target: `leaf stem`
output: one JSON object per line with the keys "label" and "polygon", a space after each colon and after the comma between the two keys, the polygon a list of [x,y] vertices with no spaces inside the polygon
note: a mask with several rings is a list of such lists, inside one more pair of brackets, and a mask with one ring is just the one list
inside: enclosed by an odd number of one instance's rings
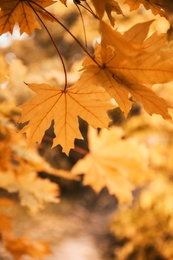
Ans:
{"label": "leaf stem", "polygon": [[74,151],[80,153],[81,155],[85,155],[89,153],[90,152],[78,146],[75,146],[73,150]]}
{"label": "leaf stem", "polygon": [[98,19],[99,21],[100,19],[94,12],[90,6],[87,2],[86,0],[85,3],[87,6],[87,7],[80,3],[79,5],[81,6],[90,13],[94,16],[94,18]]}
{"label": "leaf stem", "polygon": [[[30,0],[29,4],[32,3],[37,6],[42,10],[45,12],[59,24],[65,29],[78,44],[83,50],[93,61],[99,68],[101,67],[99,63],[97,62],[91,54],[75,36],[72,32],[71,34],[71,31],[60,21],[51,13],[35,2],[31,0]],[[28,3],[28,0],[27,1]],[[32,8],[33,10],[33,7]]]}
{"label": "leaf stem", "polygon": [[85,47],[88,48],[87,44],[87,40],[85,26],[84,21],[81,10],[80,9],[77,3],[74,2],[74,3],[76,6],[79,12],[81,18],[83,29],[84,35]]}
{"label": "leaf stem", "polygon": [[64,92],[67,88],[68,83],[67,78],[67,72],[63,58],[54,40],[47,27],[40,17],[39,15],[35,10],[28,0],[27,1],[29,5],[32,9],[43,26],[48,34],[51,40],[51,41],[55,48],[58,54],[61,61],[64,73],[65,82],[64,85]]}

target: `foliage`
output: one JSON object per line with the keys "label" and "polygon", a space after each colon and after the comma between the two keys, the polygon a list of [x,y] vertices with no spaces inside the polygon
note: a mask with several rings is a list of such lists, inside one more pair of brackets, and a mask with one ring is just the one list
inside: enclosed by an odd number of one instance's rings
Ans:
{"label": "foliage", "polygon": [[[89,185],[98,193],[106,186],[109,193],[115,195],[119,203],[119,210],[115,215],[111,229],[122,245],[116,250],[115,255],[120,259],[127,259],[131,257],[135,259],[157,259],[157,255],[165,259],[173,258],[172,243],[172,138],[172,91],[168,95],[169,84],[173,79],[173,61],[171,45],[167,40],[167,31],[159,33],[154,25],[156,19],[167,19],[163,1],[147,0],[136,1],[132,0],[118,1],[114,0],[92,1],[76,0],[71,4],[64,0],[57,1],[49,0],[0,0],[0,35],[8,32],[12,33],[17,23],[21,34],[25,33],[31,36],[24,42],[25,50],[14,45],[14,52],[17,57],[9,61],[7,53],[3,50],[0,56],[1,69],[0,74],[0,187],[10,193],[18,193],[21,205],[28,207],[33,214],[44,206],[45,202],[59,202],[59,186],[48,179],[43,179],[37,173],[41,172],[67,179],[78,179],[78,175],[83,174],[83,185]],[[45,132],[53,125],[54,133],[51,140],[53,147],[60,145],[63,152],[69,155],[72,149],[77,152],[83,150],[76,146],[76,139],[83,139],[83,134],[79,126],[80,119],[84,120],[90,125],[88,132],[88,151],[82,151],[86,155],[75,164],[70,172],[54,169],[38,154],[38,148],[45,136]],[[34,258],[41,258],[50,253],[49,246],[46,241],[32,241],[27,237],[16,238],[13,232],[11,220],[3,209],[11,205],[12,201],[1,199],[2,209],[0,213],[0,231],[4,245],[13,255],[15,259],[20,259],[24,253]],[[133,16],[140,9],[149,16],[145,21],[136,21],[122,32],[118,26],[118,19],[125,23],[127,14]],[[71,11],[75,6],[80,15],[80,24],[83,29],[83,39],[79,31],[79,17],[74,24],[65,25],[65,17],[67,10]],[[110,115],[115,112],[116,121],[120,119],[124,123],[118,126],[112,126]],[[67,64],[65,48],[69,48],[72,58],[71,63]],[[65,47],[61,46],[60,38],[72,38]],[[19,95],[20,109],[16,105],[11,93]],[[77,56],[82,62],[82,68],[76,73],[77,62],[75,60]],[[135,104],[140,111],[140,115],[132,117]],[[17,133],[17,121],[24,127]],[[140,194],[134,198],[133,193],[137,189],[141,190]],[[73,49],[74,43],[78,44],[79,50]],[[50,41],[52,48],[49,43],[44,45],[44,41]],[[117,114],[121,109],[121,119]],[[92,26],[95,30],[92,36]],[[68,15],[67,20],[73,19]],[[32,37],[36,44],[31,41]]]}
{"label": "foliage", "polygon": [[[171,125],[163,125],[160,118],[155,118],[152,122],[145,116],[137,123],[132,120],[128,122],[125,128],[129,133],[129,135],[136,136],[136,138],[147,145],[150,152],[149,158],[151,166],[157,173],[156,178],[153,179],[151,183],[140,192],[138,199],[134,202],[134,206],[131,208],[125,207],[121,207],[112,219],[111,230],[115,235],[118,242],[115,251],[116,259],[172,259],[173,255],[173,239],[172,235],[173,221],[172,210],[173,212],[172,193],[173,188],[172,177],[172,169],[173,165],[172,160],[172,145],[173,138]],[[139,124],[140,124],[141,129],[140,133],[136,135]]]}
{"label": "foliage", "polygon": [[[31,212],[35,213],[45,205],[45,202],[59,202],[59,186],[48,179],[42,179],[36,172],[46,172],[49,174],[66,178],[71,178],[67,172],[54,169],[40,156],[35,146],[27,148],[27,144],[24,136],[16,131],[18,131],[13,122],[20,116],[20,109],[16,107],[14,100],[11,95],[7,90],[1,90],[0,97],[0,176],[0,188],[5,190],[13,194],[18,193],[21,205],[28,207]],[[42,241],[33,241],[27,237],[22,237],[18,238],[14,236],[12,225],[12,220],[4,210],[15,204],[11,201],[13,200],[1,198],[0,201],[0,232],[3,243],[7,250],[12,253],[15,259],[20,259],[24,253],[34,257],[38,257],[42,258],[46,255],[51,253],[48,242]]]}
{"label": "foliage", "polygon": [[[89,134],[89,146],[90,152],[83,159],[78,161],[73,168],[72,171],[75,174],[80,174],[82,171],[85,175],[83,182],[86,185],[90,185],[97,193],[101,190],[106,186],[111,194],[115,194],[118,199],[120,203],[126,202],[128,203],[132,201],[132,192],[136,186],[145,184],[152,179],[152,172],[146,167],[147,163],[144,162],[147,161],[147,152],[143,146],[139,144],[135,138],[123,139],[124,133],[121,129],[115,128],[111,128],[109,131],[105,129],[100,132],[99,137],[94,129],[90,129]],[[130,149],[131,153],[128,153]]]}

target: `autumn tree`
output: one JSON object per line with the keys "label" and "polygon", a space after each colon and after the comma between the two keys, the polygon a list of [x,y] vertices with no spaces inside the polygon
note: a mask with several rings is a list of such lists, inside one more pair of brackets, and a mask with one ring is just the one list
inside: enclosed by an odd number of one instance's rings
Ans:
{"label": "autumn tree", "polygon": [[[50,0],[0,0],[0,34],[13,33],[17,24],[20,35],[28,34],[27,43],[33,38],[36,44],[31,43],[28,48],[31,53],[25,57],[22,64],[22,55],[19,49],[15,47],[13,56],[18,55],[18,59],[14,57],[9,61],[6,51],[2,50],[0,58],[1,67],[0,76],[1,89],[0,98],[0,135],[1,139],[0,148],[0,187],[10,193],[18,193],[21,205],[28,207],[34,213],[47,202],[59,202],[59,189],[57,184],[40,177],[38,172],[44,171],[49,175],[57,176],[61,178],[79,180],[79,175],[83,174],[83,184],[91,186],[94,191],[99,193],[105,186],[117,199],[120,210],[116,213],[110,229],[123,244],[114,255],[121,259],[130,259],[134,256],[138,259],[147,259],[147,248],[152,246],[152,259],[157,259],[157,254],[165,259],[171,259],[173,255],[173,250],[165,246],[166,239],[161,236],[169,235],[169,246],[173,244],[172,231],[172,218],[170,213],[173,204],[171,200],[172,176],[172,168],[171,155],[169,168],[162,152],[172,146],[172,95],[173,65],[172,42],[168,40],[168,33],[171,40],[171,30],[168,32],[171,21],[169,14],[171,2],[139,0],[141,1],[129,0],[122,1],[114,0],[93,0],[89,1],[81,0],[75,0],[71,3],[65,0],[56,1]],[[41,258],[50,253],[49,245],[44,241],[33,242],[24,237],[16,238],[13,232],[11,221],[4,209],[13,204],[13,200],[1,198],[0,203],[1,235],[4,245],[13,255],[15,259],[19,259],[23,254],[27,254],[34,258]],[[62,152],[68,156],[72,150],[81,153],[83,158],[77,160],[71,169],[55,169],[39,155],[38,150],[42,142],[46,138],[52,142],[52,147],[61,146]],[[133,217],[137,218],[146,211],[153,222],[152,214],[159,216],[158,223],[163,227],[162,234],[158,234],[157,247],[152,243],[153,233],[149,232],[151,228],[147,220],[143,220],[143,226],[148,228],[148,232],[143,232],[139,222],[133,223]],[[84,149],[75,144],[77,139],[83,139],[83,133],[80,128],[80,119],[88,123],[88,149]],[[133,192],[138,189],[142,190],[133,209],[128,209],[134,199]],[[21,83],[21,92],[16,101],[10,99]],[[67,62],[65,47],[73,57],[73,61]],[[67,24],[68,20],[73,19],[69,16],[75,10],[75,23]],[[52,140],[46,133],[52,126],[54,134]],[[66,38],[68,46],[61,44],[61,38]],[[162,150],[159,145],[162,139],[166,140]],[[170,225],[164,226],[167,218],[171,218]],[[155,203],[163,195],[163,204]],[[45,39],[51,43],[51,47],[43,44]],[[169,190],[168,194],[158,191],[165,188]],[[49,54],[53,56],[50,62],[49,58]],[[159,30],[159,24],[164,25]],[[135,107],[138,111],[135,117]],[[41,59],[39,66],[37,59]],[[154,228],[155,235],[158,228]],[[165,209],[164,214],[160,207]],[[141,237],[145,238],[144,244]],[[163,169],[167,169],[165,175]],[[164,245],[164,251],[160,250]],[[160,157],[162,162],[158,163]]]}

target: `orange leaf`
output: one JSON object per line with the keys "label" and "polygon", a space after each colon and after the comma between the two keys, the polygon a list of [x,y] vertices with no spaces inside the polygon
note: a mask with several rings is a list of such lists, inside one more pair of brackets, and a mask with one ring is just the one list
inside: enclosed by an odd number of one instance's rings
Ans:
{"label": "orange leaf", "polygon": [[[133,31],[133,41],[128,42],[129,37],[125,38],[128,32],[123,35],[116,31],[115,31],[109,26],[103,22],[101,22],[102,36],[102,41],[100,45],[98,44],[95,45],[95,52],[94,56],[99,65],[99,66],[89,58],[86,58],[83,64],[85,70],[89,75],[93,73],[93,80],[95,80],[95,84],[104,87],[107,92],[115,99],[126,117],[132,105],[128,99],[129,92],[135,100],[142,103],[149,114],[160,114],[165,119],[171,119],[171,117],[168,113],[168,106],[165,100],[159,97],[150,89],[146,87],[158,83],[164,83],[173,80],[173,62],[170,53],[158,50],[159,46],[165,42],[158,36],[158,43],[155,50],[151,43],[151,37],[143,41],[144,37],[139,32],[139,26],[129,30]],[[149,28],[150,22],[148,22],[143,25]],[[145,37],[147,31],[145,27],[143,31]],[[90,75],[89,80],[92,79]],[[154,44],[157,40],[155,39]],[[132,43],[137,43],[137,45]],[[156,34],[155,38],[157,38]]]}
{"label": "orange leaf", "polygon": [[43,19],[50,20],[52,21],[52,18],[48,16],[46,12],[45,13],[44,8],[54,3],[54,0],[37,0],[33,1],[21,0],[12,0],[14,1],[8,0],[0,0],[0,34],[2,34],[8,32],[12,33],[15,24],[18,23],[20,30],[21,34],[24,32],[31,34],[36,28],[40,29],[41,28],[35,17],[37,12],[38,16]]}
{"label": "orange leaf", "polygon": [[73,174],[84,174],[84,185],[89,185],[97,192],[101,191],[102,188],[107,187],[110,193],[116,195],[119,201],[121,202],[131,203],[132,199],[132,192],[138,185],[142,185],[146,182],[150,180],[151,176],[151,172],[147,168],[145,162],[145,156],[146,151],[143,146],[141,146],[137,143],[136,139],[122,139],[123,133],[120,128],[111,128],[110,131],[105,129],[101,130],[99,136],[94,129],[90,128],[89,131],[89,143],[90,153],[86,155],[83,159],[79,160],[76,164],[72,169]]}
{"label": "orange leaf", "polygon": [[121,9],[118,3],[116,2],[118,1],[112,0],[104,0],[100,1],[96,0],[92,0],[92,2],[96,10],[96,12],[100,19],[102,19],[104,15],[104,12],[106,12],[109,19],[112,25],[114,26],[115,19],[114,18],[111,13],[114,12],[116,12],[118,14],[123,14]]}
{"label": "orange leaf", "polygon": [[166,14],[164,10],[163,9],[163,0],[125,0],[125,2],[124,3],[129,5],[130,6],[130,10],[133,11],[133,10],[137,10],[142,3],[147,10],[148,10],[152,9],[151,10],[155,15],[160,14],[161,16],[165,16]]}
{"label": "orange leaf", "polygon": [[150,20],[150,21],[139,23],[136,24],[123,34],[124,37],[126,41],[130,42],[138,46],[142,45],[144,41],[147,37],[149,30],[150,25],[152,24],[154,20]]}
{"label": "orange leaf", "polygon": [[16,238],[12,236],[11,237],[9,236],[10,237],[5,237],[5,239],[4,244],[7,250],[10,251],[14,258],[17,260],[22,259],[20,258],[24,255],[28,255],[34,258],[35,259],[40,259],[51,253],[50,247],[48,243],[43,241],[34,241],[30,239],[24,237],[20,238]]}
{"label": "orange leaf", "polygon": [[20,122],[30,121],[23,129],[22,132],[26,132],[29,142],[36,142],[40,143],[45,131],[50,127],[52,121],[54,120],[54,131],[56,136],[53,143],[53,147],[59,144],[62,146],[65,153],[69,153],[69,151],[74,145],[74,138],[83,138],[78,128],[78,116],[85,120],[95,128],[100,127],[107,127],[109,120],[106,110],[113,108],[109,101],[110,98],[103,88],[92,86],[83,78],[73,86],[64,91],[64,90],[58,87],[54,87],[44,84],[37,85],[33,84],[29,85],[30,88],[38,94],[30,101],[21,106],[23,110],[23,114]]}
{"label": "orange leaf", "polygon": [[60,2],[64,4],[66,7],[67,5],[67,0],[60,0]]}
{"label": "orange leaf", "polygon": [[11,232],[12,228],[11,222],[11,218],[7,216],[1,212],[0,213],[0,233],[7,232]]}
{"label": "orange leaf", "polygon": [[[43,208],[44,203],[47,202],[57,202],[59,201],[57,197],[59,194],[59,190],[57,185],[49,180],[50,179],[42,179],[38,177],[36,173],[32,172],[31,173],[31,168],[28,166],[23,164],[22,170],[23,170],[21,173],[21,168],[19,168],[19,172],[13,172],[7,171],[6,173],[0,172],[0,178],[2,178],[0,185],[1,188],[5,189],[9,192],[18,192],[19,194],[20,199],[21,203],[23,206],[27,206],[33,213],[37,212],[39,208]],[[25,169],[27,172],[29,167],[30,173],[25,174]]]}

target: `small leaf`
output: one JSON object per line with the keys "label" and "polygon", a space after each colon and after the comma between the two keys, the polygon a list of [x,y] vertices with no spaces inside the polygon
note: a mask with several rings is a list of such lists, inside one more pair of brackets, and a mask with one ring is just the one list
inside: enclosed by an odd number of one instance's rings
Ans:
{"label": "small leaf", "polygon": [[112,25],[113,26],[114,26],[115,20],[115,19],[112,15],[112,14],[110,13],[115,12],[118,14],[123,14],[123,13],[118,3],[116,2],[118,1],[112,0],[104,0],[100,1],[96,0],[92,0],[92,2],[96,10],[96,12],[100,19],[102,19],[104,15],[105,11],[106,12],[109,19]]}
{"label": "small leaf", "polygon": [[52,21],[52,18],[48,16],[44,10],[44,8],[54,3],[54,0],[37,0],[33,1],[21,0],[12,0],[14,1],[8,0],[0,0],[0,34],[2,34],[8,32],[12,33],[15,24],[18,23],[20,30],[21,34],[24,32],[31,34],[36,28],[41,29],[40,25],[37,21],[35,17],[37,12],[38,16],[43,19]]}
{"label": "small leaf", "polygon": [[151,10],[155,15],[160,14],[162,16],[166,16],[166,14],[164,10],[163,9],[163,0],[125,0],[124,4],[128,4],[130,6],[130,10],[133,11],[133,10],[137,10],[142,3],[143,5],[147,10]]}

